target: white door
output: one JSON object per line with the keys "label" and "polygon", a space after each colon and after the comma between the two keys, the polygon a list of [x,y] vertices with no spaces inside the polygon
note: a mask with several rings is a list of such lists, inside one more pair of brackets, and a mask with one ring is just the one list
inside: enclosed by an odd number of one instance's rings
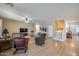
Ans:
{"label": "white door", "polygon": [[48,38],[53,38],[53,27],[54,26],[50,25],[48,27],[47,35],[48,33]]}

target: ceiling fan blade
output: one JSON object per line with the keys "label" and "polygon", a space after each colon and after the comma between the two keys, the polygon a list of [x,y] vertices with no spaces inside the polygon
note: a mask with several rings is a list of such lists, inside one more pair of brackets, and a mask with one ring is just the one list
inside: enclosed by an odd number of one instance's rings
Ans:
{"label": "ceiling fan blade", "polygon": [[5,3],[5,5],[10,5],[8,6],[14,7],[14,4],[12,3]]}

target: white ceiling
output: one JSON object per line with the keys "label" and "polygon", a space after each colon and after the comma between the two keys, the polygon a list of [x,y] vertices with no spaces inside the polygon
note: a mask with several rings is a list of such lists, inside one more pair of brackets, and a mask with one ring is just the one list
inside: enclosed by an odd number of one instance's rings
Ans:
{"label": "white ceiling", "polygon": [[37,22],[43,24],[50,24],[57,18],[61,18],[65,20],[71,20],[69,21],[74,20],[78,20],[79,18],[79,4],[75,3],[68,3],[70,4],[66,3],[62,3],[64,4],[58,3],[60,4],[56,3],[58,4],[54,3],[14,3],[14,7],[12,7],[9,5],[0,4],[0,16],[3,16],[11,18],[15,20],[24,21],[25,18],[27,17],[32,18],[32,22]]}

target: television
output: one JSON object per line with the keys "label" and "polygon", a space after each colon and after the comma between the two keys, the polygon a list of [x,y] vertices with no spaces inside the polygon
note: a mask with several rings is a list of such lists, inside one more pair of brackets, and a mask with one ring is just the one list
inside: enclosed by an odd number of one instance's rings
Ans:
{"label": "television", "polygon": [[20,28],[20,32],[28,32],[28,29],[26,28]]}

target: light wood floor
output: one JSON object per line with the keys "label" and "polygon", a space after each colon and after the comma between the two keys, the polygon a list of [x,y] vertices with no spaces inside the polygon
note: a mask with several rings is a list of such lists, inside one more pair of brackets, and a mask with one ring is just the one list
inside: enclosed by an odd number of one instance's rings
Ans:
{"label": "light wood floor", "polygon": [[79,54],[79,41],[77,41],[73,39],[71,40],[70,38],[68,41],[68,39],[64,41],[63,42],[54,40],[46,39],[45,44],[41,46],[35,44],[35,40],[34,39],[30,39],[28,46],[28,48],[27,53],[23,53],[15,54],[15,56],[78,56]]}

